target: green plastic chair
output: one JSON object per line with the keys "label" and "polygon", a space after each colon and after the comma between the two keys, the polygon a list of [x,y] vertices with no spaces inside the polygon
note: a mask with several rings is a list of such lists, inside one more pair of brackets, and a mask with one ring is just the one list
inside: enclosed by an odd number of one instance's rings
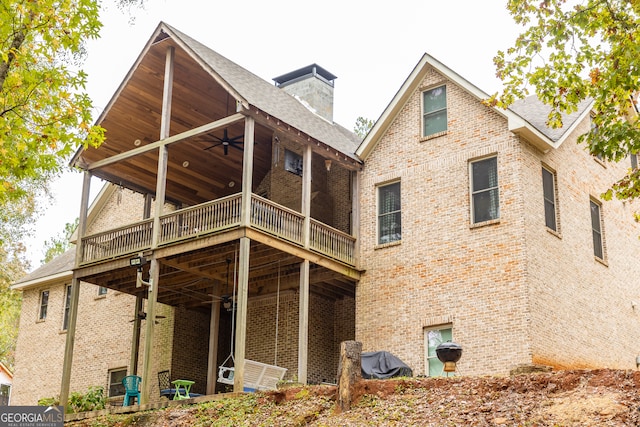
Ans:
{"label": "green plastic chair", "polygon": [[125,388],[125,395],[123,403],[123,406],[130,406],[130,398],[137,398],[138,405],[140,402],[140,393],[139,388],[142,378],[136,375],[131,375],[123,377],[122,383]]}

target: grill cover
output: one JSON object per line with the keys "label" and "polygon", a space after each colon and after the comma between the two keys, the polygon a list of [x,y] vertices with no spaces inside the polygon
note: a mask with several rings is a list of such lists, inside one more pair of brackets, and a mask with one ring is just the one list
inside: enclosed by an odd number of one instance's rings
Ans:
{"label": "grill cover", "polygon": [[390,352],[384,351],[377,351],[375,352],[363,352],[361,355],[362,377],[366,379],[382,379],[405,376],[410,377],[413,375],[412,369],[401,360]]}

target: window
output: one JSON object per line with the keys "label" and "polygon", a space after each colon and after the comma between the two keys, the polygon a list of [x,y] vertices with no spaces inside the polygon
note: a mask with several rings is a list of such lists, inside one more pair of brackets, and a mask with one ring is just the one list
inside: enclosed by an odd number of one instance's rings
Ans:
{"label": "window", "polygon": [[297,175],[302,176],[303,165],[303,161],[302,156],[294,152],[289,150],[285,150],[285,170],[293,173]]}
{"label": "window", "polygon": [[107,294],[108,290],[108,288],[107,287],[99,286],[98,289],[98,296],[103,296]]}
{"label": "window", "polygon": [[71,289],[72,289],[71,285],[67,285],[66,287],[65,294],[65,301],[63,319],[63,323],[62,327],[63,331],[68,329],[69,317],[71,301],[71,295],[72,297]]}
{"label": "window", "polygon": [[479,223],[499,218],[499,196],[497,166],[497,157],[493,157],[473,162],[470,164],[471,172],[471,183],[472,223]]}
{"label": "window", "polygon": [[0,384],[0,406],[7,406],[9,405],[9,401],[11,386],[10,384]]}
{"label": "window", "polygon": [[423,137],[426,137],[447,131],[447,111],[446,86],[441,86],[436,88],[423,92]]}
{"label": "window", "polygon": [[401,240],[401,210],[400,187],[400,182],[390,184],[378,187],[378,244],[382,244]]}
{"label": "window", "polygon": [[45,320],[47,316],[47,312],[49,295],[49,290],[45,290],[41,292],[40,299],[40,303],[38,319],[41,320]]}
{"label": "window", "polygon": [[635,154],[633,153],[629,155],[631,164],[631,169],[634,170],[638,168],[638,154]]}
{"label": "window", "polygon": [[108,397],[119,396],[125,395],[125,389],[122,383],[123,378],[128,374],[126,368],[120,368],[118,369],[110,370],[108,374],[109,378],[109,392]]}
{"label": "window", "polygon": [[543,191],[545,218],[545,223],[548,228],[554,231],[558,231],[557,226],[557,214],[556,210],[557,202],[556,177],[555,173],[542,166]]}
{"label": "window", "polygon": [[602,222],[601,205],[592,199],[590,202],[591,218],[592,232],[593,238],[593,242],[594,256],[604,261],[604,252],[603,237]]}
{"label": "window", "polygon": [[450,325],[435,329],[425,329],[426,353],[425,362],[426,360],[425,372],[429,377],[440,376],[444,376],[444,364],[437,358],[436,349],[442,342],[452,341],[452,329]]}

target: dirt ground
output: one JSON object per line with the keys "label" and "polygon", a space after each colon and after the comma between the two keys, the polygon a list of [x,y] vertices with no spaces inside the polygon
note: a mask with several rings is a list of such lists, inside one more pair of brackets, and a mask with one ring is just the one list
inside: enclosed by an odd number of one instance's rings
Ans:
{"label": "dirt ground", "polygon": [[617,426],[640,426],[640,371],[596,370],[526,374],[504,377],[407,378],[387,380],[361,380],[352,391],[355,397],[351,409],[341,413],[335,405],[336,386],[290,387],[276,391],[244,395],[233,400],[227,399],[195,405],[177,407],[145,414],[134,419],[110,418],[110,422],[95,420],[67,424],[74,427],[87,426],[118,426],[132,425],[152,427],[161,426],[363,426]]}

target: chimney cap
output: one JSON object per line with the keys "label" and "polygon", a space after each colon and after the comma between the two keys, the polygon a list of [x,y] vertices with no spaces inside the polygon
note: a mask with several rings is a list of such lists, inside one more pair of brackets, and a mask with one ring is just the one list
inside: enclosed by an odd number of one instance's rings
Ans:
{"label": "chimney cap", "polygon": [[273,79],[278,87],[310,76],[317,76],[332,86],[333,86],[333,82],[337,77],[322,67],[314,63],[274,78]]}

